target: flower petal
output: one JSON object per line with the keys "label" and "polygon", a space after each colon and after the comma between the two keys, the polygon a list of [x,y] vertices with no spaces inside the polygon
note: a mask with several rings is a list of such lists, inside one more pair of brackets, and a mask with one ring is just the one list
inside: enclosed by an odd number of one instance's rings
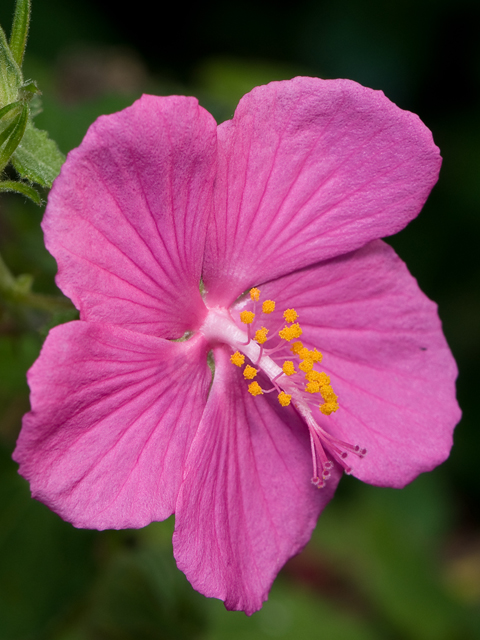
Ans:
{"label": "flower petal", "polygon": [[262,287],[262,295],[276,300],[278,311],[293,306],[299,315],[298,321],[303,329],[302,342],[310,348],[315,347],[325,355],[320,368],[331,376],[332,387],[339,398],[340,409],[334,414],[324,417],[318,410],[315,416],[322,427],[343,441],[366,448],[368,453],[362,460],[350,455],[348,461],[356,477],[376,485],[402,487],[422,472],[430,470],[448,458],[452,443],[452,432],[461,415],[455,397],[456,365],[443,335],[435,304],[424,295],[402,261],[389,246],[381,241],[375,241],[360,250],[271,282]]}
{"label": "flower petal", "polygon": [[320,512],[331,498],[338,482],[339,472],[335,469],[326,488],[319,490],[311,484],[312,466],[307,430],[292,408],[281,408],[276,398],[265,396],[254,398],[247,393],[246,384],[238,370],[230,363],[228,349],[220,347],[215,350],[216,373],[206,409],[188,457],[185,476],[176,507],[176,527],[174,535],[174,552],[179,568],[184,571],[194,588],[206,595],[224,600],[227,609],[243,610],[249,615],[260,608],[276,575],[288,558],[299,552],[309,539]]}
{"label": "flower petal", "polygon": [[216,122],[193,98],[144,96],[132,106],[112,115],[100,117],[89,129],[80,147],[70,153],[51,191],[43,224],[46,246],[58,261],[57,284],[81,311],[81,319],[118,324],[134,330],[175,339],[200,325],[205,311],[199,291],[206,227],[212,204],[212,193],[216,159]]}
{"label": "flower petal", "polygon": [[255,89],[241,100],[232,120],[218,127],[218,174],[215,190],[215,221],[208,230],[204,276],[211,304],[229,304],[248,287],[315,263],[359,248],[371,240],[396,233],[418,214],[438,176],[441,159],[430,132],[416,115],[399,109],[379,91],[374,91],[349,80],[322,80],[315,78],[296,78],[290,81],[276,82]]}
{"label": "flower petal", "polygon": [[178,344],[117,327],[79,321],[56,327],[50,332],[39,358],[29,372],[32,411],[25,416],[14,457],[20,464],[20,472],[31,484],[32,495],[75,526],[100,529],[144,526],[153,520],[162,520],[173,512],[185,459],[205,406],[211,374],[206,362],[206,342],[199,337]]}

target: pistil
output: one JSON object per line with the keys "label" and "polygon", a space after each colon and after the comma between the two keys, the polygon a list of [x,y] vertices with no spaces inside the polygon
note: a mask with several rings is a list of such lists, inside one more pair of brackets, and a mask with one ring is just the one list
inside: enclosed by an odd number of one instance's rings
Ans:
{"label": "pistil", "polygon": [[[200,331],[212,346],[223,343],[229,345],[233,352],[230,359],[233,366],[243,367],[243,377],[248,384],[247,391],[255,397],[276,391],[279,403],[283,407],[293,405],[308,427],[310,436],[313,472],[312,483],[319,488],[323,487],[330,476],[335,461],[349,474],[352,468],[344,461],[351,453],[361,458],[366,454],[366,450],[335,438],[319,425],[312,412],[313,394],[320,394],[323,400],[319,407],[322,414],[328,416],[339,408],[337,398],[330,384],[330,377],[314,368],[314,364],[322,361],[322,354],[315,349],[309,350],[299,341],[293,342],[290,351],[301,360],[296,369],[293,361],[285,360],[280,367],[271,356],[302,335],[301,326],[296,322],[298,315],[294,309],[287,309],[284,314],[287,325],[271,336],[278,335],[281,339],[280,345],[268,350],[264,348],[269,330],[263,326],[252,335],[256,314],[251,311],[242,311],[239,315],[240,322],[246,326],[247,331],[242,330],[234,321],[228,311],[222,308],[211,308]],[[253,380],[259,371],[263,372],[274,386],[270,389],[263,389],[257,381]],[[269,314],[275,310],[275,301],[267,300],[262,303],[262,314]],[[260,290],[252,289],[250,293],[255,309],[260,297]],[[251,364],[245,363],[247,357]]]}

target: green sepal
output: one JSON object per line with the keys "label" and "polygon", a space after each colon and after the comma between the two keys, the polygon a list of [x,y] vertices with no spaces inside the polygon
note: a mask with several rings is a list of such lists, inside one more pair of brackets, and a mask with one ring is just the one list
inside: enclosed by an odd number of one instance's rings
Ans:
{"label": "green sepal", "polygon": [[0,25],[0,106],[3,106],[16,100],[18,92],[18,88],[22,85],[23,81],[22,72],[13,55],[8,45],[5,33]]}
{"label": "green sepal", "polygon": [[13,116],[14,117],[20,113],[22,106],[23,108],[23,104],[21,101],[17,101],[9,104],[0,109],[0,120],[1,120],[11,111],[15,109],[17,110],[17,114],[12,114],[9,116],[10,120]]}
{"label": "green sepal", "polygon": [[20,111],[16,117],[3,130],[0,134],[0,171],[2,171],[9,161],[13,153],[17,148],[23,137],[27,126],[29,114],[29,109],[27,104],[23,103]]}
{"label": "green sepal", "polygon": [[0,192],[13,192],[21,194],[31,199],[35,204],[40,205],[42,204],[42,199],[40,195],[34,188],[29,185],[22,182],[12,181],[2,181],[0,184]]}
{"label": "green sepal", "polygon": [[23,138],[10,159],[14,167],[21,177],[28,180],[49,188],[52,186],[53,181],[57,176],[66,157],[60,151],[54,141],[49,138],[47,132],[37,129],[29,122],[26,128]]}
{"label": "green sepal", "polygon": [[18,66],[21,68],[27,40],[30,18],[31,3],[30,0],[17,0],[16,4],[10,40],[10,49],[14,59]]}

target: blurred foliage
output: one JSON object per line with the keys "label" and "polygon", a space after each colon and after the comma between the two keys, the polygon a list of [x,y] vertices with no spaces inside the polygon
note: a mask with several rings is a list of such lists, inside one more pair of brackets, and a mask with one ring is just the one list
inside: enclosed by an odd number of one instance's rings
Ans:
{"label": "blurred foliage", "polygon": [[[303,553],[289,562],[277,580],[263,609],[249,618],[243,614],[226,612],[221,603],[198,596],[175,566],[171,547],[172,519],[137,531],[92,532],[74,529],[30,497],[28,487],[9,458],[29,399],[24,373],[34,361],[50,326],[77,317],[72,305],[60,296],[54,285],[55,263],[44,248],[40,225],[42,210],[18,195],[2,194],[0,201],[0,253],[16,280],[19,295],[0,300],[0,639],[9,640],[143,640],[197,638],[207,640],[327,638],[331,640],[471,640],[480,637],[480,489],[477,458],[480,447],[478,392],[480,381],[480,265],[477,246],[480,229],[480,72],[479,3],[467,0],[408,0],[389,4],[379,0],[299,0],[294,6],[282,0],[201,3],[188,12],[180,5],[171,7],[173,28],[158,30],[158,21],[108,0],[86,1],[34,0],[32,29],[24,67],[25,78],[35,78],[42,89],[43,111],[36,116],[35,125],[47,131],[65,153],[78,144],[96,116],[124,108],[143,92],[195,94],[219,121],[231,117],[238,98],[257,84],[301,74],[347,77],[382,90],[402,107],[417,112],[433,132],[445,160],[440,179],[420,217],[390,241],[429,296],[437,301],[445,332],[460,367],[458,390],[465,417],[457,430],[452,456],[443,466],[400,491],[365,486],[346,477]],[[0,24],[10,25],[13,1],[0,3]],[[154,17],[156,3],[146,2],[142,9]]]}

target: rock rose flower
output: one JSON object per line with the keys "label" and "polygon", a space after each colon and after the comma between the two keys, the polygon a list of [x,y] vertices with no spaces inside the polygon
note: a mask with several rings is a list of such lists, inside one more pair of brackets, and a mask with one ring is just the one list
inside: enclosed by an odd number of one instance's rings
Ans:
{"label": "rock rose flower", "polygon": [[459,414],[454,391],[456,367],[444,338],[434,303],[428,300],[395,252],[378,238],[397,232],[418,214],[437,178],[442,159],[429,131],[416,116],[397,107],[382,94],[349,81],[297,78],[256,88],[241,100],[233,119],[220,125],[193,98],[144,96],[124,111],[97,119],[78,149],[71,152],[51,191],[43,225],[47,247],[58,261],[58,285],[80,310],[80,320],[53,328],[29,374],[32,410],[25,417],[14,456],[35,497],[76,527],[105,528],[141,527],[175,514],[174,552],[179,567],[199,592],[224,600],[228,609],[259,610],[280,567],[304,546],[344,471],[374,485],[400,487],[447,459]]}

